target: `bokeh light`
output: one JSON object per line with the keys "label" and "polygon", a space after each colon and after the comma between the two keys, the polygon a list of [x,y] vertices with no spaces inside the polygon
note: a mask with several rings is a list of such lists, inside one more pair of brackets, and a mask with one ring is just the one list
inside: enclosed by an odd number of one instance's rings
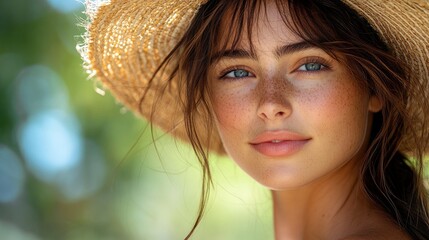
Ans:
{"label": "bokeh light", "polygon": [[56,176],[60,173],[76,166],[81,162],[83,149],[79,126],[75,118],[65,111],[55,110],[51,110],[38,113],[28,119],[21,127],[19,135],[19,141],[21,149],[30,170],[40,179],[48,182],[53,181]]}
{"label": "bokeh light", "polygon": [[77,0],[47,0],[47,1],[50,5],[52,7],[56,10],[63,13],[67,13],[75,11],[81,8],[83,8],[83,4]]}
{"label": "bokeh light", "polygon": [[68,95],[62,80],[54,71],[47,67],[42,65],[35,65],[23,69],[16,78],[17,87],[16,85],[16,100],[14,101],[16,112],[17,110],[18,115],[25,117],[47,109],[68,109]]}
{"label": "bokeh light", "polygon": [[39,240],[41,239],[29,233],[24,231],[18,227],[8,223],[0,221],[0,231],[2,239],[9,240]]}
{"label": "bokeh light", "polygon": [[0,202],[6,203],[13,201],[21,194],[25,177],[23,167],[19,159],[15,153],[10,149],[4,145],[0,145]]}

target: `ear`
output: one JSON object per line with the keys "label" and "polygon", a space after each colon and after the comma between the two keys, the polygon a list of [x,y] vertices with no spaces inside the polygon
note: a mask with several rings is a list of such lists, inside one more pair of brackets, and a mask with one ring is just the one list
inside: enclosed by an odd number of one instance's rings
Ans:
{"label": "ear", "polygon": [[381,99],[379,97],[375,95],[371,95],[368,104],[368,110],[373,113],[378,112],[382,109],[383,105],[383,103]]}

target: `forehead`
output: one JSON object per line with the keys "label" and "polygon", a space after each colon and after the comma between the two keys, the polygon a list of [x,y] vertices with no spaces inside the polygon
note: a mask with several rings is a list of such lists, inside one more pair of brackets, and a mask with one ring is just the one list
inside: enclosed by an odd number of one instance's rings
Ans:
{"label": "forehead", "polygon": [[258,1],[259,4],[256,4],[252,6],[246,6],[243,8],[239,8],[231,3],[222,18],[220,25],[216,50],[241,48],[246,49],[252,49],[256,45],[262,45],[268,41],[272,42],[274,40],[281,42],[295,42],[301,39],[289,27],[291,20],[287,5],[283,5],[280,9],[274,1]]}

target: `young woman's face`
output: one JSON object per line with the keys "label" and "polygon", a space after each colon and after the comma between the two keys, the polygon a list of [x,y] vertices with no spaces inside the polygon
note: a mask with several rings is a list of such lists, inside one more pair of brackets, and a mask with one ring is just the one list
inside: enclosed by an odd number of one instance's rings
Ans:
{"label": "young woman's face", "polygon": [[243,39],[237,48],[220,56],[209,69],[209,94],[218,130],[227,153],[245,171],[260,183],[272,189],[285,189],[298,187],[334,174],[347,163],[361,160],[366,149],[371,122],[371,113],[380,110],[381,104],[379,100],[359,85],[348,70],[344,62],[335,60],[322,50],[308,45],[295,35],[284,24],[274,4],[267,6],[266,16],[262,13],[252,31],[252,39],[255,51],[251,52],[248,42],[245,37],[248,33],[242,32]]}

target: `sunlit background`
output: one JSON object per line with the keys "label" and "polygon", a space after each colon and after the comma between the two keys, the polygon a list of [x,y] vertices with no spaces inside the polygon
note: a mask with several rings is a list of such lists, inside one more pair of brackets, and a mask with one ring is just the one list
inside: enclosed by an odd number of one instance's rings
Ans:
{"label": "sunlit background", "polygon": [[[95,91],[100,87],[94,80],[88,80],[75,46],[80,42],[83,28],[78,25],[84,22],[83,5],[75,0],[0,0],[0,236],[2,240],[15,240],[64,239],[68,240],[105,239],[182,239],[190,229],[197,214],[200,190],[201,171],[189,148],[160,133],[156,132],[158,152],[154,147],[146,123],[121,107],[109,94],[102,96]],[[271,206],[269,193],[242,173],[228,158],[214,158],[213,162],[214,186],[208,206],[208,211],[193,239],[273,239],[271,223]]]}

